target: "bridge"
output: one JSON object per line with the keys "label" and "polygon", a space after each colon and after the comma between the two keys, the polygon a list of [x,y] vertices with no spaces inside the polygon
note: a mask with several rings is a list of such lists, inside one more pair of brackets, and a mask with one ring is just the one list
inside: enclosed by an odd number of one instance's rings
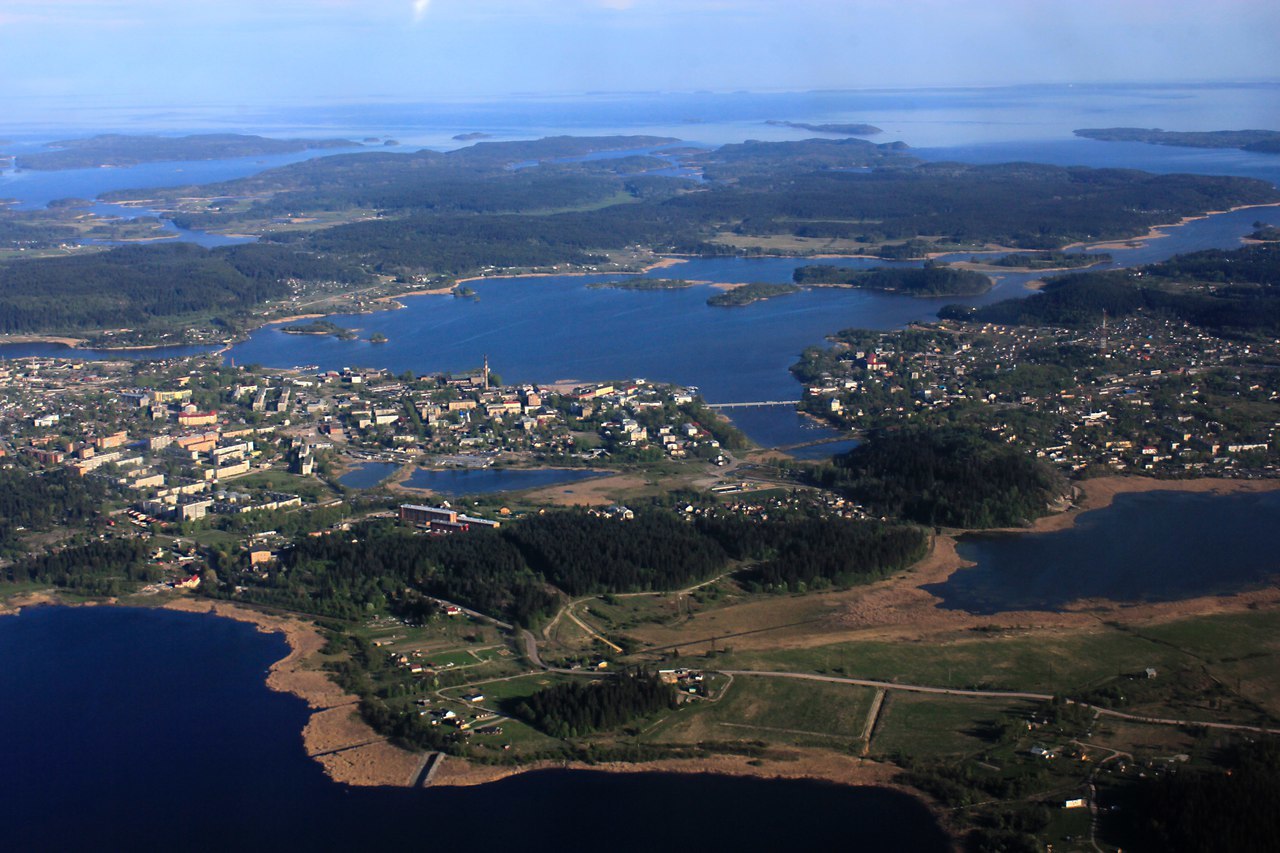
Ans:
{"label": "bridge", "polygon": [[780,401],[757,401],[714,403],[706,403],[708,407],[714,409],[725,409],[758,407],[778,407],[785,406],[794,407],[800,404],[801,400],[782,400]]}

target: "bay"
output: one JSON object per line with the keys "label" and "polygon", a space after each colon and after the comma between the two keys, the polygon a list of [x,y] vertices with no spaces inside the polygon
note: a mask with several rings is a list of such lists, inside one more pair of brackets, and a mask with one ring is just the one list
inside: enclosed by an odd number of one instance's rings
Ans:
{"label": "bay", "polygon": [[300,733],[309,713],[301,699],[265,688],[266,668],[288,650],[279,635],[262,635],[251,625],[203,615],[149,609],[43,607],[0,619],[0,795],[7,815],[0,833],[7,850],[219,851],[413,849],[455,844],[477,849],[644,851],[658,849],[695,828],[700,850],[783,849],[799,843],[821,849],[847,849],[856,833],[858,851],[947,851],[947,839],[921,802],[895,791],[808,782],[658,774],[619,775],[557,771],[528,774],[483,787],[456,789],[351,788],[331,783],[304,751]]}
{"label": "bay", "polygon": [[1173,491],[1118,495],[1110,507],[1081,514],[1070,529],[1047,533],[969,534],[961,538],[956,549],[963,559],[977,564],[957,571],[945,582],[923,587],[943,600],[940,607],[984,614],[1023,609],[1058,610],[1079,599],[1102,598],[1125,602],[1170,601],[1199,596],[1231,593],[1272,582],[1280,573],[1280,492],[1219,495]]}

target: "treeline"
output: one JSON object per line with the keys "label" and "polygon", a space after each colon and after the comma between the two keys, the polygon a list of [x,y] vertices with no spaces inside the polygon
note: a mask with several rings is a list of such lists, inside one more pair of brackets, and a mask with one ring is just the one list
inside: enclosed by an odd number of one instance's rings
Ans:
{"label": "treeline", "polygon": [[266,301],[289,296],[288,279],[329,280],[351,283],[364,280],[365,274],[346,263],[279,246],[251,245],[206,249],[187,242],[167,245],[124,247],[97,254],[35,260],[18,260],[0,264],[0,332],[67,331],[123,326],[132,328],[183,316],[213,313],[224,317],[236,315]]}
{"label": "treeline", "polygon": [[272,574],[266,586],[252,586],[243,594],[251,600],[340,618],[356,618],[372,610],[394,609],[407,598],[425,594],[463,603],[477,610],[527,624],[554,610],[558,597],[529,568],[521,553],[502,531],[477,530],[466,535],[423,537],[387,523],[360,526],[350,535],[336,533],[299,539],[282,560],[282,570]]}
{"label": "treeline", "polygon": [[993,266],[1035,270],[1056,269],[1066,269],[1090,266],[1111,261],[1112,255],[1104,253],[1092,254],[1049,251],[1010,253],[995,259],[987,259],[977,256],[971,259],[973,262]]}
{"label": "treeline", "polygon": [[61,524],[76,525],[96,516],[107,492],[98,481],[79,477],[64,469],[32,472],[19,466],[0,470],[0,549],[12,546],[20,533],[19,528],[39,530]]}
{"label": "treeline", "polygon": [[923,530],[915,526],[823,518],[804,518],[763,524],[743,516],[731,515],[698,520],[699,529],[711,536],[735,559],[756,562],[741,574],[747,584],[771,591],[790,591],[815,587],[845,587],[880,578],[910,565],[924,556],[929,541]]}
{"label": "treeline", "polygon": [[524,698],[510,702],[510,713],[551,736],[559,738],[571,738],[597,731],[614,729],[636,718],[661,710],[676,708],[676,692],[671,685],[663,683],[656,675],[642,672],[590,682],[573,681],[546,688]]}
{"label": "treeline", "polygon": [[867,506],[874,514],[893,516],[926,525],[975,529],[1021,525],[1047,513],[1049,504],[1064,490],[1061,480],[1052,470],[1023,451],[999,442],[979,431],[960,428],[910,429],[881,432],[847,453],[834,457],[831,464],[816,467],[810,475],[815,483]]}
{"label": "treeline", "polygon": [[370,522],[349,532],[299,538],[264,581],[246,574],[239,578],[245,600],[349,620],[385,610],[412,615],[425,605],[423,595],[452,601],[527,626],[555,611],[564,592],[572,596],[680,589],[729,569],[731,560],[758,564],[748,569],[747,580],[765,589],[778,590],[804,585],[845,586],[870,580],[909,564],[923,554],[924,536],[917,528],[869,522],[808,519],[701,518],[692,523],[666,508],[639,510],[632,521],[610,520],[576,508],[533,515],[495,530],[474,530],[464,535],[423,536],[388,522]]}
{"label": "treeline", "polygon": [[148,563],[150,548],[147,542],[140,539],[112,539],[96,541],[22,559],[0,570],[0,579],[13,583],[38,582],[92,596],[116,596],[130,591],[137,582],[150,582],[160,579],[160,572]]}
{"label": "treeline", "polygon": [[962,306],[947,306],[939,315],[947,318],[1015,325],[1091,326],[1100,323],[1104,311],[1113,319],[1144,311],[1160,312],[1221,333],[1258,332],[1270,335],[1280,333],[1280,245],[1262,244],[1231,250],[1208,250],[1175,257],[1167,261],[1138,269],[1073,274],[1052,278],[1039,294],[1023,299],[1007,300],[972,310]]}
{"label": "treeline", "polygon": [[934,297],[948,295],[974,295],[984,293],[991,288],[992,283],[989,277],[980,273],[930,264],[926,264],[923,268],[902,269],[888,268],[863,270],[827,265],[810,265],[797,268],[792,276],[798,284],[839,284],[924,297]]}
{"label": "treeline", "polygon": [[718,542],[701,534],[673,513],[656,511],[640,512],[632,521],[622,522],[597,516],[576,509],[533,516],[503,530],[533,569],[559,588],[574,596],[600,592],[626,592],[676,589],[709,576],[725,565],[728,556]]}

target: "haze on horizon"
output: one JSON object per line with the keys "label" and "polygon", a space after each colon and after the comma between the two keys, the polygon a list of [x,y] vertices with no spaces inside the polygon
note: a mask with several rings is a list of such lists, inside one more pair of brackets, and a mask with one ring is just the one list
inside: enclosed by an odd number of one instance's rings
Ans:
{"label": "haze on horizon", "polygon": [[589,91],[799,90],[1117,82],[1280,81],[1280,5],[1270,0],[986,0],[962,4],[944,0],[446,0],[226,0],[202,3],[173,0],[0,0],[0,78],[5,80],[3,102],[11,119],[82,107],[269,105],[374,100],[421,102],[454,98],[498,98],[517,93],[577,93]]}

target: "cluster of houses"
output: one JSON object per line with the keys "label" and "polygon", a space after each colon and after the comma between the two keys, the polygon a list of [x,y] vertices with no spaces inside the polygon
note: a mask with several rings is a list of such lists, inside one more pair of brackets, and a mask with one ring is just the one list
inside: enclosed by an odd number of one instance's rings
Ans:
{"label": "cluster of houses", "polygon": [[[1112,470],[1166,475],[1280,473],[1280,388],[1239,369],[1280,358],[1280,342],[1246,342],[1218,338],[1177,321],[1136,315],[1094,331],[977,325],[938,329],[926,337],[918,330],[886,333],[859,345],[837,343],[831,367],[807,387],[803,408],[842,426],[862,429],[906,422],[944,420],[954,408],[985,409],[982,420],[1008,442],[1030,443],[1036,455],[1069,472],[1096,465]],[[1021,433],[1005,412],[1030,409],[1049,417],[1051,435]],[[1244,403],[1262,417],[1219,419],[1222,409]],[[1072,372],[1069,381],[1049,383],[1041,369]]]}

